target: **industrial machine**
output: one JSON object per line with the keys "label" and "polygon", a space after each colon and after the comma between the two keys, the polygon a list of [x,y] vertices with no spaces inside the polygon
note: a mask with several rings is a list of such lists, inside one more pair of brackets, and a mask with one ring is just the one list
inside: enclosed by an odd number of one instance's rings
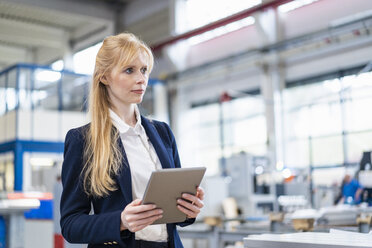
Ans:
{"label": "industrial machine", "polygon": [[246,216],[259,215],[273,210],[276,198],[274,192],[274,187],[273,183],[269,184],[271,180],[263,181],[258,184],[258,176],[267,173],[268,178],[270,176],[269,163],[268,158],[255,156],[245,153],[239,153],[225,159],[225,163],[227,175],[231,179],[228,187],[229,196],[233,197],[237,200],[238,206],[241,210],[242,214]]}

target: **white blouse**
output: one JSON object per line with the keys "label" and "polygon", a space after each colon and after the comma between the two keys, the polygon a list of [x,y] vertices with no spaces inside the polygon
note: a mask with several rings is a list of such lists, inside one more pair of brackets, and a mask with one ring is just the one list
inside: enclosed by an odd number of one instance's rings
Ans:
{"label": "white blouse", "polygon": [[[138,107],[136,105],[135,112],[137,122],[134,127],[130,126],[121,119],[115,112],[110,109],[110,116],[113,124],[118,130],[127,156],[131,171],[132,191],[133,200],[143,198],[144,192],[152,171],[162,169],[162,167],[154,148],[147,136],[144,128],[141,124],[141,118]],[[168,242],[168,237],[166,224],[159,224],[157,225],[151,225],[139,231],[135,232],[135,237],[137,240],[141,240],[163,242]]]}

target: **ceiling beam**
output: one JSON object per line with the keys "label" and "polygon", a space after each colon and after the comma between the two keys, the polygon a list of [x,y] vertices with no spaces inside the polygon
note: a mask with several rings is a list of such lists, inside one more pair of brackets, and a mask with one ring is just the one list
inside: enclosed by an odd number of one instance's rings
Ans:
{"label": "ceiling beam", "polygon": [[11,4],[19,4],[28,5],[34,7],[38,7],[58,11],[73,14],[82,15],[86,17],[96,18],[114,21],[114,10],[111,5],[102,1],[80,0],[2,0],[3,2],[7,2]]}
{"label": "ceiling beam", "polygon": [[2,44],[0,44],[0,55],[1,53],[0,60],[0,64],[5,65],[3,64],[7,65],[16,63],[20,61],[24,61],[25,62],[27,56],[28,50],[24,48],[23,49],[18,47],[11,46]]}
{"label": "ceiling beam", "polygon": [[64,30],[42,26],[36,24],[30,23],[18,22],[14,20],[2,19],[0,17],[0,40],[5,42],[12,43],[30,48],[35,47],[43,47],[60,48],[65,46],[66,34]]}

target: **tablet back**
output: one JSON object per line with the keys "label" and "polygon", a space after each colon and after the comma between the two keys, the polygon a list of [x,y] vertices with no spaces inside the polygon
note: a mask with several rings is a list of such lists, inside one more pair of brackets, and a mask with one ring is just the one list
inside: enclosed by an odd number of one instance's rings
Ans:
{"label": "tablet back", "polygon": [[146,188],[143,199],[143,204],[156,204],[157,207],[163,209],[163,217],[152,224],[174,223],[185,221],[186,215],[177,209],[177,199],[181,197],[182,193],[189,193],[195,195],[197,186],[199,186],[206,170],[206,167],[195,167],[193,168],[177,168],[165,169],[152,172],[152,174]]}

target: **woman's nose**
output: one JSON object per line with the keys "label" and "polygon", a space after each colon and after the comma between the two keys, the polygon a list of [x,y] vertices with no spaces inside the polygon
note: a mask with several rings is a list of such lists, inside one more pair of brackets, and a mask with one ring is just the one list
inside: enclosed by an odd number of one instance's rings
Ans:
{"label": "woman's nose", "polygon": [[137,73],[136,74],[136,82],[138,83],[142,83],[143,85],[146,81],[146,76],[140,72],[139,72]]}

